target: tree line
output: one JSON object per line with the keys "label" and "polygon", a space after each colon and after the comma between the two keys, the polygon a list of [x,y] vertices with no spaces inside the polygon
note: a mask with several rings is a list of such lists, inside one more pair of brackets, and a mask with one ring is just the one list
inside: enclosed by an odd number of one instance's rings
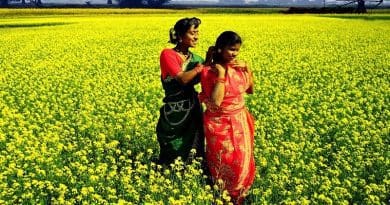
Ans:
{"label": "tree line", "polygon": [[167,3],[171,0],[118,0],[119,4],[119,6],[124,7],[142,7],[146,6],[153,7],[159,7],[166,3]]}
{"label": "tree line", "polygon": [[[115,1],[117,2],[120,7],[160,7],[164,4],[169,2],[171,0],[114,0]],[[0,7],[9,7],[10,3],[10,0],[0,0]],[[43,6],[42,0],[34,0],[29,2],[39,7],[39,6]],[[114,4],[113,3],[113,0],[109,0],[107,0],[107,4],[110,5]],[[26,0],[21,0],[21,4],[24,5],[26,5]],[[88,1],[86,1],[86,4],[89,5]]]}

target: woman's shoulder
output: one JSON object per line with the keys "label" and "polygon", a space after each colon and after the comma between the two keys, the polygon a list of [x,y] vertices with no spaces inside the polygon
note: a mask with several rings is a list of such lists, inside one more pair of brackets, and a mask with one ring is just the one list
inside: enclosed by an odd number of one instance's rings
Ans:
{"label": "woman's shoulder", "polygon": [[202,71],[202,77],[215,77],[217,76],[217,72],[215,70],[212,65],[204,65],[204,67]]}
{"label": "woman's shoulder", "polygon": [[177,53],[173,50],[175,49],[169,48],[165,48],[161,51],[161,55],[174,55]]}
{"label": "woman's shoulder", "polygon": [[169,59],[177,59],[175,60],[180,61],[181,58],[180,57],[177,53],[176,51],[171,48],[166,48],[162,50],[160,54],[160,61],[165,61]]}

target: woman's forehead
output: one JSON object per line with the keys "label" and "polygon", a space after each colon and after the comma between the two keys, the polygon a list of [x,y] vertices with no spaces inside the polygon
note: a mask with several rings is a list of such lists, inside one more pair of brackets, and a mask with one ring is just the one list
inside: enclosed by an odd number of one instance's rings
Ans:
{"label": "woman's forehead", "polygon": [[191,26],[188,30],[188,32],[194,32],[198,31],[198,27],[195,27],[195,25],[191,25]]}
{"label": "woman's forehead", "polygon": [[236,44],[229,45],[226,47],[230,49],[231,48],[240,48],[241,46],[241,44],[239,43],[234,43]]}

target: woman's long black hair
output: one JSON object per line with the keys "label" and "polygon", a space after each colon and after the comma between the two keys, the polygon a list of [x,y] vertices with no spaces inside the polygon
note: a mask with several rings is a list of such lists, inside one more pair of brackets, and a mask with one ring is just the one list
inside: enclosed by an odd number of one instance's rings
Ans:
{"label": "woman's long black hair", "polygon": [[179,41],[179,37],[183,36],[193,25],[196,29],[201,24],[201,20],[198,18],[194,17],[192,18],[184,18],[177,21],[173,28],[171,28],[169,32],[170,40],[169,42],[173,44],[177,44]]}

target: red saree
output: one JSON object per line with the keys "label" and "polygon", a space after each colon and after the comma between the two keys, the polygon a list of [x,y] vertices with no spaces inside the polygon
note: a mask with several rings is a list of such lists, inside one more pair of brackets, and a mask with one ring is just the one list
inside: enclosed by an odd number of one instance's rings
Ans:
{"label": "red saree", "polygon": [[222,188],[227,190],[235,203],[240,204],[250,188],[254,180],[255,174],[255,167],[253,150],[254,142],[254,118],[246,109],[243,95],[250,89],[249,73],[238,68],[228,67],[227,72],[225,86],[225,95],[223,101],[218,107],[209,100],[213,91],[217,74],[206,66],[201,75],[201,81],[202,91],[199,95],[200,101],[206,104],[207,109],[204,114],[204,126],[206,142],[206,159],[212,178],[215,183],[221,179],[223,183]]}

